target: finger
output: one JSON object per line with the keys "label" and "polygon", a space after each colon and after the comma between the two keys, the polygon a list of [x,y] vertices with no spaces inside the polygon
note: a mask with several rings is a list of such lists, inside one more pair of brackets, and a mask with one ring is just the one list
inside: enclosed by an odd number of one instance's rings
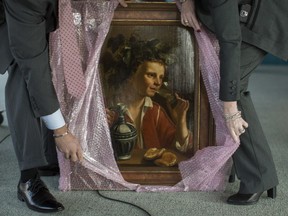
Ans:
{"label": "finger", "polygon": [[189,102],[187,101],[185,101],[184,107],[184,111],[187,111],[189,108]]}
{"label": "finger", "polygon": [[187,20],[183,20],[182,22],[181,20],[182,25],[187,26],[188,26],[189,22]]}
{"label": "finger", "polygon": [[239,136],[243,133],[240,131],[244,131],[241,129],[236,129],[235,132],[236,135]]}
{"label": "finger", "polygon": [[237,137],[233,137],[233,140],[237,143],[241,142],[240,141],[239,136],[235,136]]}
{"label": "finger", "polygon": [[187,26],[191,27],[195,30],[198,30],[199,28],[199,24],[197,25],[194,23],[194,20],[196,20],[195,22],[199,23],[197,21],[196,17],[195,19],[193,15],[192,16],[188,16],[184,17],[183,15],[183,22],[185,26]]}
{"label": "finger", "polygon": [[106,114],[109,116],[111,116],[113,112],[114,111],[110,111],[112,110],[106,108]]}
{"label": "finger", "polygon": [[109,110],[107,113],[110,115],[108,116],[114,117],[115,115],[115,111]]}
{"label": "finger", "polygon": [[62,149],[60,148],[56,145],[56,149],[57,148],[59,152],[63,153]]}
{"label": "finger", "polygon": [[240,132],[239,136],[245,133],[246,130],[243,128]]}
{"label": "finger", "polygon": [[75,154],[77,153],[72,153],[70,159],[71,161],[76,162],[78,159],[77,155]]}
{"label": "finger", "polygon": [[68,153],[64,153],[64,155],[65,159],[69,159],[70,158],[70,154]]}
{"label": "finger", "polygon": [[239,135],[237,135],[237,134],[233,132],[232,135],[233,140],[236,142],[240,142]]}
{"label": "finger", "polygon": [[239,137],[236,133],[234,127],[233,129],[231,125],[227,125],[231,136],[234,141],[237,142],[239,141]]}
{"label": "finger", "polygon": [[195,31],[195,25],[194,25],[192,17],[188,17],[187,19],[189,26],[193,28]]}
{"label": "finger", "polygon": [[121,6],[126,7],[128,6],[126,2],[123,0],[118,0]]}
{"label": "finger", "polygon": [[248,128],[249,125],[248,124],[246,121],[244,121],[243,126],[244,128]]}
{"label": "finger", "polygon": [[79,160],[80,161],[84,160],[83,159],[83,152],[81,148],[80,147],[76,153]]}
{"label": "finger", "polygon": [[183,109],[186,110],[188,109],[189,103],[185,100],[183,100]]}
{"label": "finger", "polygon": [[189,24],[189,22],[187,18],[183,16],[182,18],[181,16],[181,22],[184,26],[188,26]]}
{"label": "finger", "polygon": [[191,19],[192,24],[193,22],[194,30],[196,30],[198,32],[200,32],[201,31],[200,24],[197,18],[193,16]]}

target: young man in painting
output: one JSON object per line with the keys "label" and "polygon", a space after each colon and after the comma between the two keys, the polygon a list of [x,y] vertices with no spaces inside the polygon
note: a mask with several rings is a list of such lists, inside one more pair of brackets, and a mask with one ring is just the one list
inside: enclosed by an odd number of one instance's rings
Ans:
{"label": "young man in painting", "polygon": [[[121,34],[117,37],[111,38],[108,44],[111,50],[112,56],[106,54],[104,58],[104,71],[109,71],[113,74],[108,79],[109,86],[114,86],[115,88],[113,92],[116,93],[113,97],[111,104],[121,103],[126,105],[127,110],[126,115],[126,120],[134,124],[138,132],[136,148],[142,149],[155,148],[169,148],[176,149],[182,152],[188,152],[192,147],[192,133],[187,129],[186,117],[189,106],[189,102],[181,98],[176,94],[176,104],[173,108],[169,105],[174,117],[174,123],[161,106],[152,100],[151,97],[155,96],[162,86],[168,61],[171,60],[171,47],[157,40],[143,41],[133,36],[127,41]],[[110,127],[117,119],[116,112],[107,109],[107,116]],[[105,64],[105,58],[113,67],[108,68]],[[115,43],[121,41],[123,42],[114,47]],[[117,77],[114,76],[117,72]]]}

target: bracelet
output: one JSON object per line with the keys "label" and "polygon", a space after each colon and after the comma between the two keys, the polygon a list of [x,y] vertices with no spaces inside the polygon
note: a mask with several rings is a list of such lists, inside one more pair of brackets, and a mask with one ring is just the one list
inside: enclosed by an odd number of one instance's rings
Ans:
{"label": "bracelet", "polygon": [[235,119],[241,118],[241,111],[239,111],[231,115],[227,114],[225,114],[225,117],[224,115],[226,121],[237,120]]}
{"label": "bracelet", "polygon": [[69,134],[69,131],[64,132],[66,133],[61,134],[57,135],[59,134],[53,134],[53,136],[56,140],[56,138],[60,138],[65,136]]}

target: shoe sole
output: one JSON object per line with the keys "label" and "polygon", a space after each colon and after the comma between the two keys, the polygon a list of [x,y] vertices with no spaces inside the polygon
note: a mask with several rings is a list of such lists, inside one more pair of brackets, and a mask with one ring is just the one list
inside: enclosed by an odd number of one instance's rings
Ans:
{"label": "shoe sole", "polygon": [[232,202],[228,201],[227,200],[227,204],[234,205],[242,205],[240,206],[247,205],[252,205],[257,203],[259,201],[244,203],[246,202],[236,202],[230,201]]}
{"label": "shoe sole", "polygon": [[62,209],[43,209],[35,207],[36,206],[29,205],[27,201],[24,196],[21,195],[21,193],[17,192],[17,196],[18,198],[21,202],[25,202],[28,208],[34,211],[44,213],[48,213],[59,212],[64,210],[64,208]]}

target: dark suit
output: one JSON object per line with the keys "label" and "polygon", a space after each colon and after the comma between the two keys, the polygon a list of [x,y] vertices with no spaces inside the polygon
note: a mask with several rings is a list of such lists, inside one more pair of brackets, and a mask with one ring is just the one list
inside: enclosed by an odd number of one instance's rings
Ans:
{"label": "dark suit", "polygon": [[[196,0],[197,13],[200,20],[207,28],[214,32],[219,42],[220,48],[220,99],[224,101],[237,101],[238,108],[242,113],[242,117],[248,122],[249,126],[244,134],[240,135],[240,146],[233,156],[234,165],[237,175],[241,182],[239,192],[245,194],[255,193],[269,189],[277,185],[278,181],[275,167],[269,146],[263,132],[248,91],[247,92],[249,78],[252,72],[261,62],[267,51],[282,58],[287,60],[288,56],[287,41],[288,32],[284,24],[288,22],[288,17],[284,14],[285,10],[271,11],[272,8],[277,10],[282,7],[287,7],[285,0],[272,1],[266,0],[255,0],[251,10],[248,12],[249,16],[245,16],[240,18],[239,13],[243,5],[252,2],[248,0]],[[265,25],[276,26],[271,29]],[[282,50],[284,45],[287,50]]]}
{"label": "dark suit", "polygon": [[0,0],[0,34],[1,40],[0,55],[1,59],[0,64],[0,74],[4,74],[9,66],[13,59],[9,46],[8,34],[6,20],[5,22],[5,17],[4,6],[2,0]]}
{"label": "dark suit", "polygon": [[[9,127],[21,171],[23,170],[46,165],[50,163],[55,163],[56,156],[54,140],[48,134],[52,131],[48,131],[43,127],[39,117],[51,114],[60,108],[52,82],[51,73],[49,64],[48,41],[47,43],[48,33],[56,28],[57,0],[51,0],[35,1],[33,0],[0,0],[1,17],[0,24],[0,57],[1,61],[0,66],[0,72],[4,73],[7,68],[9,75],[5,88],[6,100],[6,108]],[[46,158],[47,153],[53,155],[53,159]],[[3,15],[3,9],[5,12],[5,18]],[[45,145],[47,138],[49,143]]]}
{"label": "dark suit", "polygon": [[[276,1],[266,0],[195,0],[197,8],[197,13],[200,20],[206,27],[216,34],[221,48],[220,56],[221,68],[220,99],[227,101],[232,101],[239,98],[240,76],[239,70],[240,62],[240,49],[242,41],[255,46],[261,49],[285,60],[288,60],[288,31],[286,26],[288,22],[288,17],[286,13],[288,10],[288,5],[286,0],[278,0]],[[250,2],[254,2],[245,22],[240,22],[239,11],[242,5]],[[235,81],[236,82],[232,90],[231,81]]]}

